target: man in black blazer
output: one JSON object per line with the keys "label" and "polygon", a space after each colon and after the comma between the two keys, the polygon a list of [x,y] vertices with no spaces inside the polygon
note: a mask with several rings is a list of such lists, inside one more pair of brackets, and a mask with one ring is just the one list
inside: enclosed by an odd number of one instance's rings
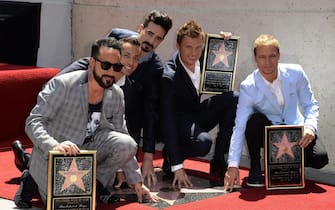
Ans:
{"label": "man in black blazer", "polygon": [[[139,25],[138,33],[127,29],[114,28],[106,36],[118,39],[122,39],[128,37],[136,37],[140,43],[141,47],[141,53],[136,71],[126,72],[122,71],[126,76],[125,83],[120,87],[124,90],[125,106],[125,114],[128,131],[131,136],[138,142],[143,138],[143,158],[141,170],[144,178],[148,186],[157,184],[157,180],[153,166],[153,155],[155,151],[155,144],[159,136],[159,93],[159,83],[163,70],[163,63],[158,55],[154,51],[161,43],[172,26],[172,19],[165,13],[161,11],[153,10],[146,17],[143,23]],[[87,62],[82,59],[62,70],[62,73],[74,71]],[[143,136],[140,135],[143,130]],[[123,54],[121,59],[124,59]]]}
{"label": "man in black blazer", "polygon": [[199,59],[202,53],[205,35],[200,26],[194,21],[190,21],[179,28],[177,35],[177,52],[173,54],[164,67],[164,70],[161,82],[161,118],[163,138],[165,145],[163,170],[167,173],[174,172],[173,186],[183,187],[182,186],[190,187],[193,186],[183,168],[183,161],[187,158],[207,155],[210,150],[213,140],[208,132],[219,123],[219,132],[216,141],[215,153],[211,163],[210,174],[224,178],[227,165],[223,154],[228,152],[230,139],[234,123],[237,101],[237,97],[231,92],[223,93],[219,95],[213,96],[200,103],[199,87],[201,71],[201,67]]}

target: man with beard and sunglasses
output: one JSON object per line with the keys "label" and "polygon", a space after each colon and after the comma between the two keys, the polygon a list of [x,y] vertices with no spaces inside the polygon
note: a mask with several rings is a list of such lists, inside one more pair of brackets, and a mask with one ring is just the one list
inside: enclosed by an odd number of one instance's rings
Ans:
{"label": "man with beard and sunglasses", "polygon": [[[80,150],[97,150],[97,186],[101,185],[110,192],[114,189],[114,181],[117,170],[121,168],[126,176],[128,183],[133,185],[140,203],[144,200],[156,201],[150,194],[149,190],[143,185],[143,179],[135,155],[137,151],[137,144],[128,133],[124,117],[124,104],[123,93],[119,86],[115,85],[117,75],[124,66],[120,63],[121,51],[121,43],[113,38],[102,38],[93,43],[87,71],[77,71],[56,76],[50,80],[38,95],[37,104],[32,110],[26,121],[25,131],[34,144],[29,169],[23,171],[20,187],[14,198],[15,204],[21,208],[31,208],[31,200],[37,188],[44,203],[47,199],[47,175],[48,155],[49,151],[60,151],[66,156],[74,156],[80,153]],[[104,194],[101,198],[98,190],[97,195],[99,200],[105,202],[114,202],[118,200],[111,194]]]}
{"label": "man with beard and sunglasses", "polygon": [[[129,78],[126,76],[131,74],[137,68],[141,51],[140,48],[140,44],[136,37],[127,37],[120,40],[122,45],[121,56],[120,62],[122,63],[123,67],[120,72],[115,72],[114,75],[116,83],[115,84],[123,88],[126,83],[130,83]],[[26,169],[28,169],[28,165],[31,157],[31,154],[26,151],[25,148],[19,140],[15,140],[12,144],[12,149],[14,154],[16,167],[22,172]],[[82,70],[88,70],[89,61],[90,57],[86,57],[74,62],[65,69],[59,74],[65,73],[69,70],[75,71],[73,69]],[[126,182],[126,178],[122,172],[118,171],[117,174],[117,182],[115,186],[116,188],[120,188],[122,186],[128,186],[126,185],[121,185]]]}
{"label": "man with beard and sunglasses", "polygon": [[[155,151],[155,145],[159,137],[159,82],[163,72],[163,64],[160,58],[154,51],[161,43],[172,26],[172,20],[167,14],[161,11],[153,10],[145,18],[144,22],[138,28],[138,33],[127,29],[115,28],[106,36],[121,39],[132,37],[136,37],[141,45],[141,52],[137,68],[131,69],[124,68],[122,71],[126,76],[125,84],[120,86],[124,92],[125,104],[125,114],[127,127],[130,134],[138,144],[142,137],[143,145],[142,149],[143,153],[143,158],[141,170],[144,178],[148,186],[154,185],[158,182],[154,171],[153,162],[153,155]],[[88,64],[87,59],[80,59],[73,64],[63,69],[61,74],[82,69],[82,67]],[[122,54],[122,60],[124,59]]]}

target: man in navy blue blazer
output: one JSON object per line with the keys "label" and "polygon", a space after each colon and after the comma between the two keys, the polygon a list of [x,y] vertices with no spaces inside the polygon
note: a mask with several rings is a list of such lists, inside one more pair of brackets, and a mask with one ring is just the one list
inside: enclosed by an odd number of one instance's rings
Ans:
{"label": "man in navy blue blazer", "polygon": [[260,187],[264,186],[264,178],[262,174],[260,160],[260,148],[264,146],[264,140],[265,126],[285,124],[288,125],[304,125],[304,133],[298,144],[305,149],[305,166],[309,166],[315,168],[323,168],[328,162],[328,156],[325,148],[321,141],[317,137],[317,128],[319,113],[319,108],[317,100],[315,99],[307,76],[300,65],[279,63],[280,55],[280,48],[278,40],[272,35],[262,34],[254,42],[254,57],[258,68],[243,81],[240,86],[240,93],[236,117],[235,125],[231,141],[228,160],[228,170],[225,176],[224,184],[226,189],[232,190],[233,185],[238,184],[240,181],[238,168],[244,143],[244,139],[246,139],[250,157],[250,170],[247,185],[253,187]]}
{"label": "man in navy blue blazer", "polygon": [[[172,19],[165,13],[161,11],[153,10],[146,17],[143,23],[139,25],[138,33],[127,29],[113,28],[106,36],[121,39],[128,37],[136,37],[140,44],[141,52],[137,68],[133,69],[128,72],[124,68],[122,71],[126,76],[125,83],[120,87],[124,90],[125,106],[125,114],[128,131],[131,136],[139,143],[143,137],[143,145],[142,149],[143,153],[142,169],[142,174],[148,186],[157,184],[157,178],[154,171],[153,164],[153,155],[155,151],[155,144],[159,137],[159,83],[163,70],[163,63],[158,55],[154,51],[162,42],[172,26]],[[79,69],[83,66],[89,65],[85,59],[81,59],[62,70],[61,74]],[[124,59],[123,54],[121,59]],[[143,130],[143,136],[141,134]]]}

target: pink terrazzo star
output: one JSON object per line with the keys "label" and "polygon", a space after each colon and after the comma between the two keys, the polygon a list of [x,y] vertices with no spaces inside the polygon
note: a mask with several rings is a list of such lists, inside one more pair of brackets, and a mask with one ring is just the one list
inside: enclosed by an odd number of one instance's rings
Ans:
{"label": "pink terrazzo star", "polygon": [[230,67],[228,60],[228,56],[232,54],[232,52],[228,51],[225,50],[225,46],[224,41],[220,47],[220,49],[215,51],[213,50],[211,51],[215,54],[215,58],[212,64],[212,66],[213,66],[219,63],[220,62],[224,63],[226,65],[224,66]]}
{"label": "pink terrazzo star", "polygon": [[295,158],[294,153],[293,155],[292,147],[298,143],[296,142],[289,142],[285,132],[284,133],[280,143],[272,143],[279,149],[276,156],[276,159],[279,159],[282,155],[287,154],[293,159]]}
{"label": "pink terrazzo star", "polygon": [[86,175],[89,171],[90,170],[78,170],[78,168],[75,159],[73,159],[71,163],[70,167],[68,171],[59,171],[59,175],[60,174],[65,177],[65,180],[62,187],[61,191],[63,191],[67,188],[73,184],[84,191],[85,191],[85,188],[82,179],[82,177]]}

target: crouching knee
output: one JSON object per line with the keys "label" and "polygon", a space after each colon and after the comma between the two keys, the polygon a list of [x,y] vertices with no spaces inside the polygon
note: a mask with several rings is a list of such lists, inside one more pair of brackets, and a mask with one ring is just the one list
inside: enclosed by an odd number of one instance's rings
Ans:
{"label": "crouching knee", "polygon": [[212,144],[212,139],[210,135],[206,132],[201,132],[197,137],[197,139],[194,143],[193,141],[193,145],[190,146],[191,152],[194,154],[190,156],[203,156],[207,155],[211,148]]}
{"label": "crouching knee", "polygon": [[313,168],[318,169],[320,169],[327,165],[329,161],[328,156],[326,153],[325,154],[319,155],[315,157],[314,157],[313,161],[312,161],[310,166]]}
{"label": "crouching knee", "polygon": [[126,159],[132,158],[136,155],[138,146],[137,145],[136,141],[129,135],[124,135],[118,145],[119,148],[118,148],[121,153],[125,157],[129,157]]}

